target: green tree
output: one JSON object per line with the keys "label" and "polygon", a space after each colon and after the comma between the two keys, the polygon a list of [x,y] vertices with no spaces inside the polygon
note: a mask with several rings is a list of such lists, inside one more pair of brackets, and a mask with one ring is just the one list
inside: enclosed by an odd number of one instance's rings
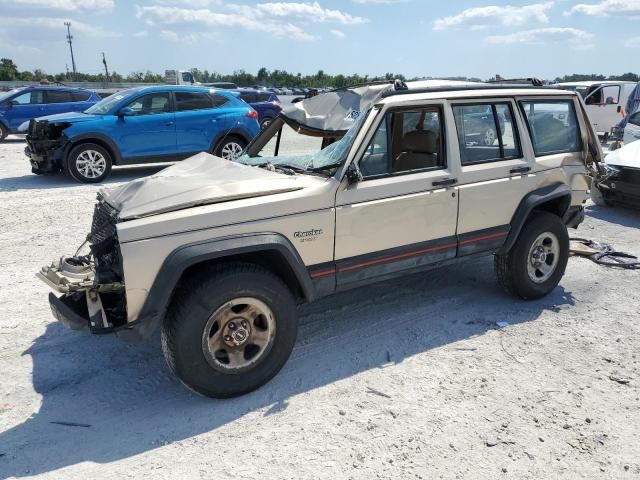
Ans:
{"label": "green tree", "polygon": [[17,66],[12,59],[6,58],[2,58],[0,61],[0,80],[5,81],[9,81],[18,79],[18,70]]}

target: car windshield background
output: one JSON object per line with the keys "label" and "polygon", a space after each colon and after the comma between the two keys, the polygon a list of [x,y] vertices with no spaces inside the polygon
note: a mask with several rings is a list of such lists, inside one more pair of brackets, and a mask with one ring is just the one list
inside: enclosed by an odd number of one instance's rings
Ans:
{"label": "car windshield background", "polygon": [[436,106],[424,108],[389,112],[381,122],[366,150],[360,162],[359,167],[364,178],[368,178],[410,172],[446,168],[446,163],[442,138],[442,114],[440,108]]}
{"label": "car windshield background", "polygon": [[488,104],[472,104],[456,105],[452,107],[454,115],[459,144],[461,164],[468,165],[514,159],[522,156],[517,133],[517,129],[514,124],[511,104],[503,102],[496,102]]}
{"label": "car windshield background", "polygon": [[213,101],[207,92],[175,92],[176,106],[176,111],[185,111],[209,109],[213,108]]}
{"label": "car windshield background", "polygon": [[138,115],[149,115],[170,112],[170,101],[168,92],[156,92],[158,93],[147,94],[136,99],[127,105],[127,107],[134,111]]}
{"label": "car windshield background", "polygon": [[84,113],[88,114],[97,115],[102,115],[107,114],[116,106],[123,100],[133,95],[135,91],[130,91],[128,92],[119,92],[111,95],[105,98],[99,102],[85,110]]}
{"label": "car windshield background", "polygon": [[535,101],[520,101],[521,107],[527,121],[536,156],[551,155],[549,154],[576,152],[581,150],[580,132],[578,127],[576,114],[572,100],[543,100]]}

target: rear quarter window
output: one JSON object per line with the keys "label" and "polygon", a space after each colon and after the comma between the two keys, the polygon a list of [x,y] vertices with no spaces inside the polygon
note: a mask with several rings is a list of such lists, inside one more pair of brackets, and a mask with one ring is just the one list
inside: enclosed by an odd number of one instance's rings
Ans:
{"label": "rear quarter window", "polygon": [[74,102],[74,98],[72,92],[68,91],[60,90],[50,90],[46,92],[46,103],[50,104],[69,103]]}
{"label": "rear quarter window", "polygon": [[90,99],[91,95],[90,93],[84,92],[73,92],[72,94],[74,102],[82,102],[87,101]]}
{"label": "rear quarter window", "polygon": [[519,102],[528,126],[528,128],[536,156],[540,156],[581,151],[581,138],[573,100],[528,100]]}

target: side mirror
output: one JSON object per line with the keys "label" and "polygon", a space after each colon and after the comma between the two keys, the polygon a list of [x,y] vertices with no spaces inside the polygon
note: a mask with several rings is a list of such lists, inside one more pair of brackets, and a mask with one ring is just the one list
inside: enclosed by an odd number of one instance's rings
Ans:
{"label": "side mirror", "polygon": [[19,103],[17,100],[11,100],[5,104],[9,107],[12,107],[20,104]]}
{"label": "side mirror", "polygon": [[136,113],[133,109],[129,107],[125,107],[120,110],[119,109],[118,116],[124,117],[125,116],[134,116],[137,114]]}
{"label": "side mirror", "polygon": [[346,173],[346,177],[349,185],[357,183],[363,180],[362,174],[356,164],[351,163],[347,169]]}

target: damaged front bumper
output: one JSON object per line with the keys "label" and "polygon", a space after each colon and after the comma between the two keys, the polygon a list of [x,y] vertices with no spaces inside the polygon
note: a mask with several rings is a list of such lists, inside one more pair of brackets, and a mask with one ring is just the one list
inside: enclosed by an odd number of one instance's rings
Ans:
{"label": "damaged front bumper", "polygon": [[633,207],[640,208],[640,169],[636,168],[620,167],[610,168],[608,172],[608,176],[598,182],[598,187],[607,202]]}
{"label": "damaged front bumper", "polygon": [[44,267],[35,275],[62,296],[58,297],[52,292],[49,296],[49,303],[54,317],[65,326],[75,330],[83,330],[87,329],[96,334],[111,333],[126,325],[126,308],[124,290],[124,284],[118,282],[102,284],[96,282],[90,256],[80,257],[63,258],[49,266]]}
{"label": "damaged front bumper", "polygon": [[62,131],[68,126],[65,124],[51,124],[46,120],[36,120],[34,119],[30,121],[27,137],[26,135],[27,146],[25,149],[25,154],[29,159],[32,169],[40,173],[48,173],[60,171],[64,157],[65,150],[68,143],[68,139]]}

